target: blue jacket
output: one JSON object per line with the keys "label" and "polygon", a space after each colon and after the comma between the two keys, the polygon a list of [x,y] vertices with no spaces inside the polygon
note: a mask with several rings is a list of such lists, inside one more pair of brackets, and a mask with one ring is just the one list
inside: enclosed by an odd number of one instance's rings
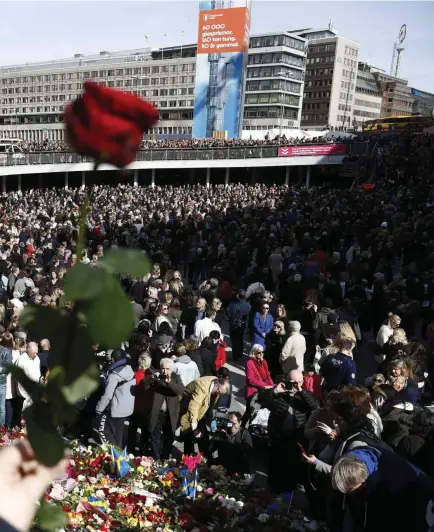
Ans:
{"label": "blue jacket", "polygon": [[324,379],[324,386],[328,391],[337,389],[342,386],[347,385],[354,385],[356,382],[355,378],[356,374],[356,365],[353,359],[341,353],[327,355],[321,366],[320,372]]}
{"label": "blue jacket", "polygon": [[262,336],[262,333],[268,334],[272,331],[274,324],[273,316],[269,313],[266,315],[265,320],[261,318],[260,312],[257,312],[254,317],[253,329],[253,333],[252,344],[261,344],[265,349],[265,337]]}

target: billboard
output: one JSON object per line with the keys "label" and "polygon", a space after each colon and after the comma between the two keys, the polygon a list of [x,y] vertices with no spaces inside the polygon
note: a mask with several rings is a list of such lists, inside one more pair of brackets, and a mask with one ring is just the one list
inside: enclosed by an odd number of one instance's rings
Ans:
{"label": "billboard", "polygon": [[346,151],[346,147],[345,144],[328,144],[324,145],[298,145],[283,147],[279,147],[278,154],[279,157],[304,156],[334,155],[345,155]]}
{"label": "billboard", "polygon": [[245,83],[250,35],[250,10],[251,0],[201,0],[200,3],[196,71],[195,100],[193,123],[193,138],[203,138],[217,136],[225,138],[239,138],[242,128]]}

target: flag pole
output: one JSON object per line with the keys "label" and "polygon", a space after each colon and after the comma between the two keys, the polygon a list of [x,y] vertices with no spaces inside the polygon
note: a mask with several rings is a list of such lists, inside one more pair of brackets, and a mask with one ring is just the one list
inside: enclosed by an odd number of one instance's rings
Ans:
{"label": "flag pole", "polygon": [[183,47],[184,31],[183,29],[182,31],[181,46],[181,59],[182,57]]}

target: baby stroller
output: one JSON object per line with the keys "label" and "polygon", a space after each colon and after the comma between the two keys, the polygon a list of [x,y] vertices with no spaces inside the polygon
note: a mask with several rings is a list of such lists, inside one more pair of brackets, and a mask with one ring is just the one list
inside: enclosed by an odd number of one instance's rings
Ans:
{"label": "baby stroller", "polygon": [[268,447],[268,431],[267,429],[270,412],[267,408],[262,407],[258,399],[258,393],[251,397],[248,415],[249,417],[249,424],[248,428],[252,438],[253,445],[255,449],[264,449]]}

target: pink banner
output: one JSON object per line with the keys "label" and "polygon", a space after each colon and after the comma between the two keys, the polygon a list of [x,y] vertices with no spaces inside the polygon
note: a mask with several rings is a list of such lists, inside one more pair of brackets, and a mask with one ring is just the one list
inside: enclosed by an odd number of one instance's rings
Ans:
{"label": "pink banner", "polygon": [[322,145],[296,145],[284,147],[279,147],[278,156],[281,157],[304,156],[334,155],[345,155],[346,150],[346,146],[343,144],[326,144]]}

